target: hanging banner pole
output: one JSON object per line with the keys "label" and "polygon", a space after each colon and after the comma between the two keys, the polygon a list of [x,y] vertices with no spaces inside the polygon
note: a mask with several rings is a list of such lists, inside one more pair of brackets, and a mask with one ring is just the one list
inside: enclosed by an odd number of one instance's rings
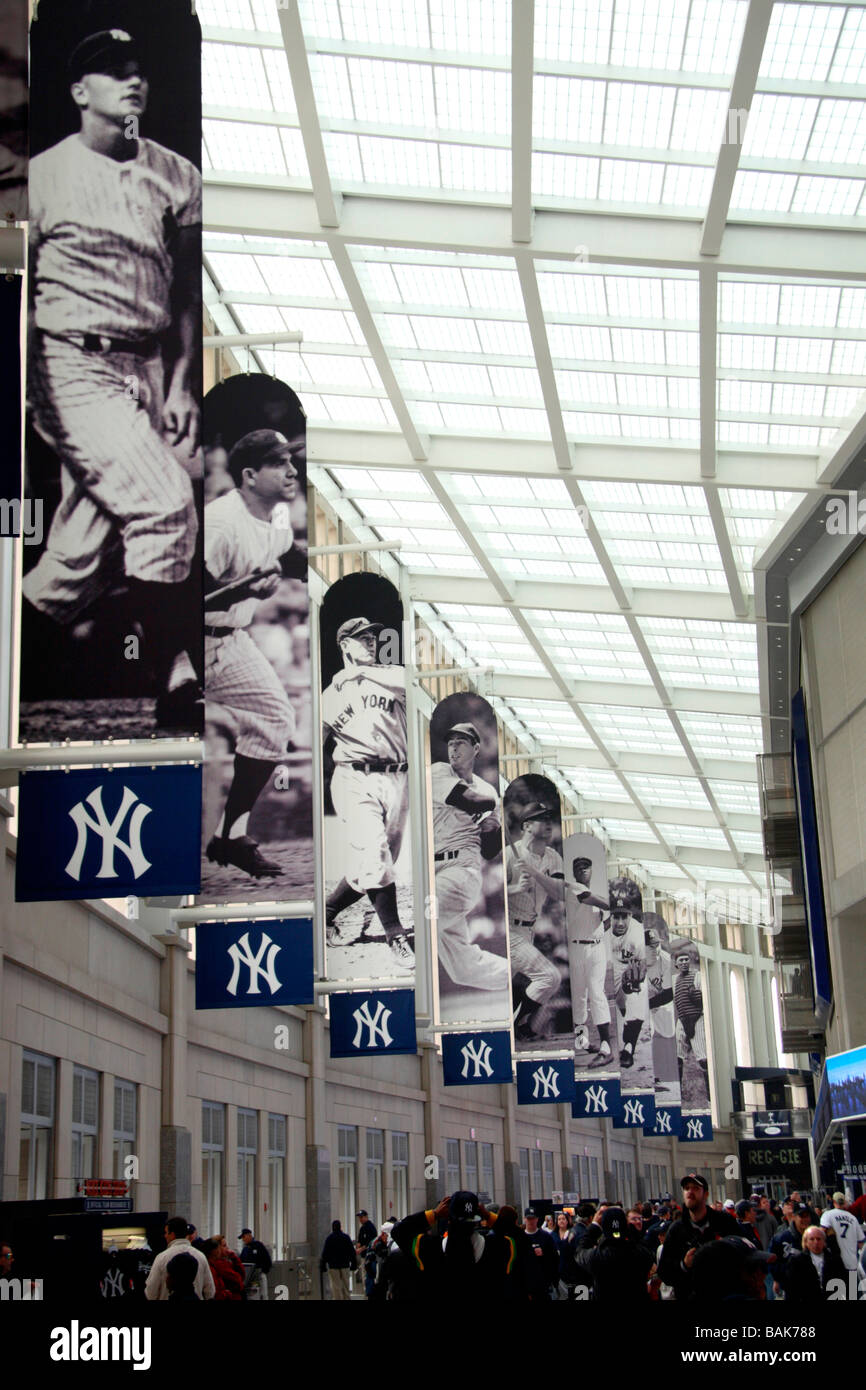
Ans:
{"label": "hanging banner pole", "polygon": [[184,926],[193,926],[209,922],[243,920],[264,918],[269,919],[277,917],[281,919],[310,918],[315,905],[310,901],[243,904],[228,904],[224,906],[209,906],[172,909],[170,914],[172,922]]}
{"label": "hanging banner pole", "polygon": [[[314,976],[317,981],[326,974],[324,921],[325,906],[323,831],[323,758],[322,741],[318,734],[321,724],[321,694],[320,605],[310,593],[309,621],[311,674],[312,777],[313,797],[313,944]],[[308,507],[311,527],[315,508]]]}

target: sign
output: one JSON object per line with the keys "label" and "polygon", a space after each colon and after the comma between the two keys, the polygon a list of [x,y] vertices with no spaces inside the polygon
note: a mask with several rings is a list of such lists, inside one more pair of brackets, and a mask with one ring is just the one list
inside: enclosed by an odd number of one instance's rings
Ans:
{"label": "sign", "polygon": [[576,1119],[591,1117],[601,1119],[612,1119],[616,1112],[620,1097],[620,1083],[618,1077],[597,1077],[590,1081],[578,1076],[575,1085],[575,1098],[572,1103],[572,1117]]}
{"label": "sign", "polygon": [[211,923],[200,923],[196,935],[196,1009],[205,1009],[310,1004],[314,1002],[313,923],[311,919]]}
{"label": "sign", "polygon": [[755,1138],[776,1137],[789,1137],[792,1133],[792,1119],[790,1110],[779,1110],[775,1111],[756,1111],[753,1118]]}
{"label": "sign", "polygon": [[[670,936],[668,925],[662,916],[653,912],[644,912],[645,956],[647,972],[649,1014],[652,1031],[652,1049],[655,1104],[670,1115],[677,1112],[677,1123],[672,1132],[675,1136],[678,1131],[681,1096],[681,1083],[676,1032],[677,1021],[674,1000],[674,981],[675,971],[669,950]],[[653,1127],[644,1132],[655,1132]],[[687,1073],[685,1065],[682,1072]]]}
{"label": "sign", "polygon": [[127,1179],[96,1179],[90,1178],[81,1180],[78,1184],[78,1192],[89,1197],[105,1196],[110,1197],[125,1197],[129,1191],[129,1185]]}
{"label": "sign", "polygon": [[154,768],[77,769],[69,772],[22,772],[19,783],[19,825],[16,870],[16,901],[31,901],[184,894],[195,893],[199,885],[199,840],[201,816],[201,770],[189,765],[166,765]]}
{"label": "sign", "polygon": [[655,1121],[655,1101],[653,1092],[635,1093],[621,1091],[620,1102],[613,1116],[613,1128],[617,1129],[628,1128],[653,1129]]}
{"label": "sign", "polygon": [[598,1077],[606,1081],[619,1078],[618,1011],[613,984],[613,971],[609,970],[605,923],[609,908],[608,880],[605,847],[597,837],[582,832],[567,836],[563,849],[566,896],[567,949],[574,1034],[575,1071],[578,1082],[594,1083]]}
{"label": "sign", "polygon": [[511,1083],[513,1079],[511,1053],[510,1034],[503,1031],[446,1034],[442,1036],[443,1078],[445,1086]]}
{"label": "sign", "polygon": [[95,1198],[85,1197],[84,1202],[84,1212],[92,1211],[97,1212],[109,1212],[121,1214],[127,1214],[133,1212],[133,1202],[131,1198]]}
{"label": "sign", "polygon": [[681,1112],[678,1106],[660,1105],[656,1102],[654,1117],[651,1124],[645,1125],[643,1132],[648,1137],[679,1138],[681,1122]]}
{"label": "sign", "polygon": [[570,1057],[564,1060],[554,1059],[536,1059],[532,1061],[518,1061],[516,1067],[518,1104],[564,1103],[571,1101],[575,1096],[574,1067],[573,1061]]}
{"label": "sign", "polygon": [[790,1187],[809,1189],[813,1184],[808,1141],[804,1139],[763,1139],[740,1141],[739,1148],[741,1171],[744,1183],[751,1183],[759,1179],[777,1179],[786,1181]]}
{"label": "sign", "polygon": [[330,1057],[335,1058],[391,1054],[415,1054],[416,1048],[414,990],[383,990],[372,993],[335,993],[330,996]]}
{"label": "sign", "polygon": [[712,1119],[709,1113],[702,1114],[691,1112],[681,1114],[680,1121],[679,1141],[685,1143],[706,1143],[713,1140],[713,1130]]}

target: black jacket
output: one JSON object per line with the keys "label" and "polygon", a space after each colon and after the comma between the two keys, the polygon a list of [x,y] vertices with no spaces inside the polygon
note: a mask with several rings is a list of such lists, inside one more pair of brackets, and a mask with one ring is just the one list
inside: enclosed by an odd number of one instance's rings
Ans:
{"label": "black jacket", "polygon": [[431,1224],[432,1214],[425,1211],[407,1217],[392,1229],[392,1239],[412,1263],[419,1276],[419,1294],[423,1300],[455,1304],[499,1300],[502,1296],[505,1262],[510,1249],[504,1241],[492,1239],[492,1233],[475,1227],[483,1242],[480,1257],[476,1260],[470,1232],[451,1232],[443,1249],[443,1237],[448,1229],[445,1224]]}
{"label": "black jacket", "polygon": [[811,1303],[827,1301],[827,1285],[832,1280],[841,1280],[844,1290],[843,1298],[848,1296],[848,1273],[840,1255],[828,1245],[824,1252],[823,1279],[820,1280],[808,1249],[792,1253],[785,1263],[783,1281],[786,1301],[793,1303]]}
{"label": "black jacket", "polygon": [[590,1277],[593,1300],[622,1303],[649,1302],[647,1283],[654,1260],[640,1240],[627,1236],[614,1238],[602,1236],[594,1246],[586,1245],[577,1251],[575,1258],[577,1265]]}
{"label": "black jacket", "polygon": [[693,1283],[690,1269],[684,1269],[682,1262],[688,1251],[717,1239],[738,1234],[736,1220],[726,1212],[718,1212],[708,1206],[704,1219],[699,1226],[694,1223],[687,1211],[670,1225],[663,1247],[658,1269],[659,1278],[674,1289],[676,1300],[681,1301],[691,1296]]}
{"label": "black jacket", "polygon": [[559,1277],[559,1255],[556,1245],[548,1232],[539,1229],[533,1234],[524,1232],[528,1247],[527,1280],[528,1291],[531,1298],[544,1300],[550,1297],[551,1286],[557,1285]]}
{"label": "black jacket", "polygon": [[262,1273],[267,1274],[272,1266],[271,1257],[264,1244],[254,1239],[241,1247],[240,1256],[242,1263],[255,1265]]}
{"label": "black jacket", "polygon": [[320,1264],[320,1268],[349,1269],[354,1270],[358,1267],[354,1244],[349,1236],[344,1232],[331,1232],[324,1243]]}

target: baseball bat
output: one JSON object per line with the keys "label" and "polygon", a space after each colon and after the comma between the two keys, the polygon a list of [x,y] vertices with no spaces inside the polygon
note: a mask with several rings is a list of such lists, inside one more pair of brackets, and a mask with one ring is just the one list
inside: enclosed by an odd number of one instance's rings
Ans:
{"label": "baseball bat", "polygon": [[275,570],[257,570],[244,577],[231,582],[219,588],[212,590],[205,594],[204,605],[206,609],[213,606],[213,600],[221,599],[245,588],[255,581],[275,573]]}

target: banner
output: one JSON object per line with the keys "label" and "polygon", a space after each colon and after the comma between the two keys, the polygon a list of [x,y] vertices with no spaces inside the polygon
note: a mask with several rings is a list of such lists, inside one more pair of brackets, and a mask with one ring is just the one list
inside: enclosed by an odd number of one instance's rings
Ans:
{"label": "banner", "polygon": [[196,1010],[223,1008],[312,1004],[314,999],[313,928],[311,918],[287,921],[269,920],[200,924],[196,931]]}
{"label": "banner", "polygon": [[358,993],[335,993],[330,996],[330,1057],[335,1058],[385,1054],[415,1054],[416,1048],[414,989],[400,989]]}
{"label": "banner", "polygon": [[626,1093],[621,1082],[620,1097],[613,1115],[613,1129],[632,1128],[639,1128],[644,1131],[655,1126],[655,1105],[653,1092],[634,1092]]}
{"label": "banner", "polygon": [[40,543],[42,528],[41,507],[35,507],[31,501],[22,509],[21,366],[20,345],[22,276],[16,275],[9,278],[0,274],[0,421],[3,425],[0,440],[0,537],[24,536],[26,544]]}
{"label": "banner", "polygon": [[713,1140],[714,1134],[710,1112],[706,1112],[702,1114],[692,1113],[681,1113],[679,1138],[680,1142],[696,1142],[707,1143]]}
{"label": "banner", "polygon": [[570,1056],[567,1060],[538,1059],[534,1061],[518,1061],[516,1067],[518,1104],[566,1103],[572,1101],[576,1095],[573,1060]]}
{"label": "banner", "polygon": [[511,1083],[513,1079],[512,1068],[510,1033],[502,1031],[447,1034],[442,1036],[443,1081],[445,1086]]}
{"label": "banner", "polygon": [[654,1089],[653,1057],[642,899],[640,888],[632,879],[621,877],[609,882],[610,915],[606,924],[612,968],[612,986],[617,1015],[622,1096],[652,1094]]}
{"label": "banner", "polygon": [[403,661],[403,609],[397,590],[382,576],[362,572],[342,578],[327,591],[320,613],[324,795],[324,838],[325,912],[329,978],[342,980],[398,978],[413,985],[415,964],[405,671]]}
{"label": "banner", "polygon": [[27,219],[28,82],[27,42],[28,0],[4,0],[0,12],[0,113],[0,222],[10,217],[19,223]]}
{"label": "banner", "polygon": [[609,896],[605,849],[600,840],[591,834],[577,833],[568,836],[564,846],[569,965],[574,1033],[575,1067],[577,1080],[590,1081],[599,1076],[606,1080],[619,1077],[618,1013],[616,1004],[606,918],[609,910]]}
{"label": "banner", "polygon": [[451,1023],[497,1022],[510,1016],[508,965],[497,726],[496,715],[486,700],[474,693],[457,693],[441,701],[433,711],[430,727],[432,810],[439,976],[440,1021]]}
{"label": "banner", "polygon": [[676,1023],[675,1032],[683,1125],[681,1133],[689,1116],[706,1117],[710,1110],[708,1063],[700,957],[697,945],[689,939],[679,938],[669,944],[673,967],[673,999]]}
{"label": "banner", "polygon": [[77,769],[70,771],[23,772],[20,777],[15,901],[33,901],[136,896],[178,896],[199,891],[199,830],[201,811],[201,773],[198,767],[166,765],[154,768]]}
{"label": "banner", "polygon": [[513,780],[505,790],[503,801],[506,842],[505,866],[515,1044],[516,1052],[573,1051],[573,1028],[570,992],[560,798],[553,783],[543,776],[531,774]]}
{"label": "banner", "polygon": [[[679,1113],[681,1098],[676,1038],[676,1022],[673,991],[673,969],[668,925],[661,915],[646,911],[643,915],[650,1018],[652,1027],[653,1090],[657,1109],[669,1111],[673,1108]],[[657,1132],[654,1126],[644,1132]]]}
{"label": "banner", "polygon": [[27,359],[26,493],[43,504],[44,536],[23,551],[20,739],[34,742],[197,735],[202,731],[201,532],[201,128],[200,29],[189,5],[170,0],[96,0],[86,4],[41,0],[31,31],[31,92],[29,203],[31,319]]}
{"label": "banner", "polygon": [[204,641],[205,747],[202,838],[202,902],[304,901],[313,896],[312,720],[307,542],[306,421],[300,401],[288,386],[266,375],[246,374],[230,378],[209,390],[204,405],[205,508],[204,513]]}
{"label": "banner", "polygon": [[601,1119],[613,1119],[619,1105],[620,1093],[620,1078],[600,1075],[591,1080],[577,1077],[575,1083],[575,1097],[572,1103],[572,1117],[576,1119],[591,1117]]}
{"label": "banner", "polygon": [[678,1138],[681,1124],[681,1112],[679,1106],[661,1105],[656,1101],[653,1123],[644,1126],[644,1134],[648,1137],[655,1137]]}

